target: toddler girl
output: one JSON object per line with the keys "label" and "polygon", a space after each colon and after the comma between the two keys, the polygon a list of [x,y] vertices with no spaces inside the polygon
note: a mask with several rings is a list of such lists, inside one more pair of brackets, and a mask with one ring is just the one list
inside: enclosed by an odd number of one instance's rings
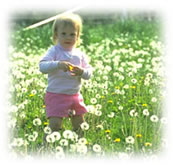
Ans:
{"label": "toddler girl", "polygon": [[82,53],[79,49],[75,48],[79,42],[80,34],[82,27],[82,20],[78,15],[74,14],[67,14],[69,15],[64,15],[60,17],[54,22],[53,27],[53,40],[55,45],[50,48],[45,56],[41,59],[39,64],[40,70],[43,74],[48,74],[48,85],[46,90],[45,101],[47,117],[49,120],[49,125],[52,131],[58,131],[62,126],[62,122],[63,118],[71,116],[71,120],[72,124],[74,130],[77,130],[80,126],[80,124],[84,122],[84,115],[87,111],[85,104],[84,104],[82,95],[80,93],[81,83],[81,79],[87,80],[91,77],[92,69],[88,63],[84,53]]}

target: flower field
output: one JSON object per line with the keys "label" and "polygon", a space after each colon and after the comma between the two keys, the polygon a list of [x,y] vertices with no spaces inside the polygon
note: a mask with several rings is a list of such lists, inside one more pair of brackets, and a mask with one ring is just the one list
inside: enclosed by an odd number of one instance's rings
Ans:
{"label": "flower field", "polygon": [[[80,49],[86,53],[91,65],[94,70],[92,78],[87,81],[82,81],[83,85],[81,91],[84,101],[88,108],[88,112],[85,116],[85,122],[80,126],[84,133],[84,137],[79,137],[72,129],[71,123],[69,118],[64,119],[63,124],[63,129],[58,132],[51,132],[45,111],[44,98],[45,91],[47,84],[47,75],[42,74],[39,70],[39,60],[52,44],[51,39],[51,26],[50,24],[34,29],[22,32],[22,28],[27,25],[21,25],[11,32],[11,42],[9,46],[10,77],[9,82],[9,94],[8,98],[9,102],[8,122],[9,132],[9,146],[11,153],[17,157],[51,156],[55,158],[60,158],[78,156],[89,156],[100,157],[108,155],[112,157],[133,156],[137,154],[144,156],[153,155],[157,154],[165,143],[163,132],[166,123],[166,119],[164,115],[164,90],[165,86],[163,54],[164,48],[160,30],[160,22],[154,17],[152,21],[141,17],[135,17],[132,19],[128,19],[124,21],[120,19],[104,24],[93,24],[88,21],[84,26]],[[46,137],[47,143],[43,145],[43,137],[45,132],[49,135]]]}

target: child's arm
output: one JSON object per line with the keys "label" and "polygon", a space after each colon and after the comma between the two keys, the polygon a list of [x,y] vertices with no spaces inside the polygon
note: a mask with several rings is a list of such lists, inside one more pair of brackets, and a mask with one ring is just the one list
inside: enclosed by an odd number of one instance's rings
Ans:
{"label": "child's arm", "polygon": [[52,48],[50,49],[49,49],[46,55],[47,56],[45,56],[41,59],[39,64],[39,68],[41,72],[46,74],[47,73],[51,72],[57,69],[61,69],[65,71],[65,73],[68,69],[69,71],[69,64],[71,64],[65,61],[55,61],[55,52],[53,48]]}

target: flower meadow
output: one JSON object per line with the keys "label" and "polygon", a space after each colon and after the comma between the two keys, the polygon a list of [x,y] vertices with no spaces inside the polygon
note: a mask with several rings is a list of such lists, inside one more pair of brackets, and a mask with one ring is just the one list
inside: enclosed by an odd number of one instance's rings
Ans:
{"label": "flower meadow", "polygon": [[[80,125],[83,132],[83,137],[72,131],[70,118],[65,118],[63,122],[63,129],[58,132],[52,132],[49,126],[45,111],[44,96],[47,83],[47,75],[42,74],[39,70],[39,60],[46,52],[48,48],[52,45],[51,38],[51,24],[26,31],[21,30],[27,25],[25,24],[16,25],[15,30],[11,31],[9,50],[9,60],[10,66],[9,73],[8,103],[9,101],[8,116],[9,144],[8,146],[12,156],[17,157],[33,157],[37,156],[42,157],[64,158],[77,156],[82,157],[108,157],[128,158],[136,155],[147,156],[157,155],[162,149],[166,142],[163,131],[167,122],[164,111],[165,82],[164,71],[164,45],[160,33],[160,22],[154,17],[152,21],[146,18],[136,16],[125,20],[117,19],[113,21],[105,23],[96,23],[89,21],[84,24],[83,34],[81,38],[82,42],[79,48],[86,53],[91,65],[94,69],[92,78],[87,81],[82,81],[83,86],[81,90],[88,112],[85,116],[85,122]],[[43,137],[46,132],[46,143],[43,143]]]}

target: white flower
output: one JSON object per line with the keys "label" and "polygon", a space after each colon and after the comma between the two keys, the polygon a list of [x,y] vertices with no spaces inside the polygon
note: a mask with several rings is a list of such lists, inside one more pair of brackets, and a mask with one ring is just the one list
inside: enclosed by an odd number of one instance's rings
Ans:
{"label": "white flower", "polygon": [[47,134],[51,134],[51,132],[52,132],[50,127],[46,126],[44,129],[44,133]]}
{"label": "white flower", "polygon": [[69,130],[65,130],[63,133],[64,138],[67,139],[72,139],[73,137],[73,132]]}
{"label": "white flower", "polygon": [[93,151],[99,153],[97,152],[101,152],[101,146],[97,144],[96,143],[93,147]]}
{"label": "white flower", "polygon": [[58,146],[55,148],[58,153],[62,153],[63,152],[63,148],[60,146]]}
{"label": "white flower", "polygon": [[88,130],[89,128],[89,124],[85,122],[84,122],[80,125],[82,130]]}
{"label": "white flower", "polygon": [[164,117],[163,117],[160,119],[162,124],[167,124],[167,119]]}
{"label": "white flower", "polygon": [[96,110],[95,113],[96,116],[101,116],[102,114],[102,112],[98,110]]}
{"label": "white flower", "polygon": [[97,125],[96,128],[101,128],[99,129],[103,130],[103,125]]}
{"label": "white flower", "polygon": [[123,89],[124,88],[127,89],[129,88],[129,85],[128,84],[124,85]]}
{"label": "white flower", "polygon": [[109,114],[108,115],[109,118],[112,118],[116,115],[114,114],[116,113],[112,112]]}
{"label": "white flower", "polygon": [[61,136],[59,132],[56,131],[52,133],[51,136],[53,136],[57,142],[61,137]]}
{"label": "white flower", "polygon": [[123,110],[123,106],[119,106],[118,108],[119,110]]}
{"label": "white flower", "polygon": [[76,149],[78,153],[83,154],[83,155],[87,153],[87,146],[83,144],[77,144]]}
{"label": "white flower", "polygon": [[55,137],[51,134],[46,136],[46,141],[49,143],[54,143],[55,141]]}
{"label": "white flower", "polygon": [[84,145],[88,143],[87,142],[86,138],[80,138],[78,141],[78,143],[82,145],[83,143]]}
{"label": "white flower", "polygon": [[157,102],[157,98],[153,97],[151,101],[153,102]]}
{"label": "white flower", "polygon": [[92,105],[88,105],[87,108],[88,112],[94,114],[96,110],[96,108]]}
{"label": "white flower", "polygon": [[156,115],[152,115],[150,118],[151,121],[154,122],[158,122],[159,119],[158,118]]}
{"label": "white flower", "polygon": [[60,141],[60,145],[63,146],[67,146],[68,145],[68,141],[65,139],[61,139]]}
{"label": "white flower", "polygon": [[130,111],[130,116],[132,116],[133,118],[135,111],[134,109]]}
{"label": "white flower", "polygon": [[38,126],[42,124],[41,120],[38,118],[37,118],[33,120],[33,123],[36,127],[38,124]]}
{"label": "white flower", "polygon": [[29,135],[28,138],[29,141],[35,141],[37,139],[33,136],[35,135]]}
{"label": "white flower", "polygon": [[90,102],[92,103],[90,104],[96,104],[97,103],[97,99],[95,98],[91,98]]}
{"label": "white flower", "polygon": [[64,152],[56,152],[55,155],[56,158],[59,159],[64,159],[65,157],[65,156]]}
{"label": "white flower", "polygon": [[97,110],[99,110],[103,107],[102,106],[101,104],[97,104],[96,107]]}
{"label": "white flower", "polygon": [[19,147],[22,146],[24,144],[24,140],[21,138],[15,138],[12,143],[12,144],[10,145]]}
{"label": "white flower", "polygon": [[144,109],[143,112],[144,117],[145,116],[149,116],[149,112],[148,109]]}
{"label": "white flower", "polygon": [[136,84],[137,80],[136,79],[132,79],[131,82],[134,84]]}
{"label": "white flower", "polygon": [[126,138],[126,143],[133,144],[134,144],[134,138],[131,136],[130,136]]}

